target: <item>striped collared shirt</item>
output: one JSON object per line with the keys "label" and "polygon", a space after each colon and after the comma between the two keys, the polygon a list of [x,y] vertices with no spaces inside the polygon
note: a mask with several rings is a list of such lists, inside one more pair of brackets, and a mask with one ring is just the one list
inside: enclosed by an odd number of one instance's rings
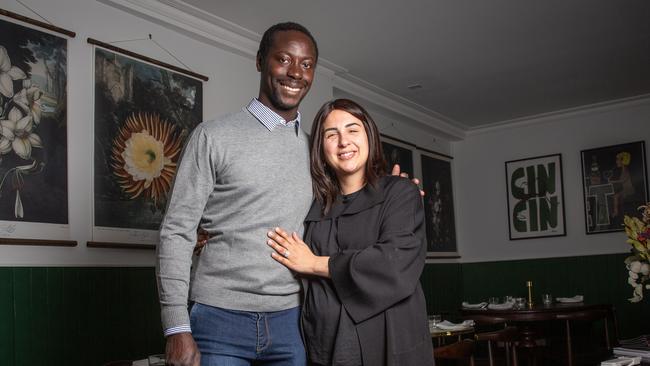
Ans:
{"label": "striped collared shirt", "polygon": [[258,100],[257,98],[253,98],[246,108],[253,116],[257,119],[270,131],[279,126],[291,127],[295,125],[297,133],[300,126],[301,116],[300,112],[297,113],[297,117],[293,120],[287,121]]}

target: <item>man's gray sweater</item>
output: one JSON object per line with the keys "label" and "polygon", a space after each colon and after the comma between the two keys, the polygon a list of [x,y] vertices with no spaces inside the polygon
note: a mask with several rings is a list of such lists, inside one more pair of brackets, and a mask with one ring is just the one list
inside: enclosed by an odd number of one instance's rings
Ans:
{"label": "man's gray sweater", "polygon": [[[309,169],[308,137],[302,130],[293,126],[279,126],[270,131],[245,109],[241,112],[200,124],[189,137],[178,167],[166,214],[161,226],[157,266],[156,270],[164,329],[190,324],[187,308],[188,292],[191,300],[204,304],[234,310],[267,312],[283,310],[300,305],[300,284],[289,270],[271,258],[272,249],[266,244],[268,231],[275,227],[281,227],[290,232],[295,231],[302,237],[303,221],[312,203],[312,190]],[[198,223],[212,236],[196,262],[190,291],[190,270]]]}

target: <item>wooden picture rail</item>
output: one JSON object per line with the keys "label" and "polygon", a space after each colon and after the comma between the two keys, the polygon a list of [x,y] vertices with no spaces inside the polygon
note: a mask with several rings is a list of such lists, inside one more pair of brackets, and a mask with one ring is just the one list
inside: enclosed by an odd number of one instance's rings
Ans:
{"label": "wooden picture rail", "polygon": [[[456,254],[444,255],[431,255],[427,254],[426,259],[457,259],[461,258],[461,256]],[[428,252],[430,253],[432,252]]]}
{"label": "wooden picture rail", "polygon": [[427,152],[431,154],[437,155],[448,159],[453,160],[453,157],[445,154],[417,146],[416,144],[400,139],[391,136],[380,132],[380,136],[394,140],[398,142],[406,145],[411,146],[416,149],[419,150]]}
{"label": "wooden picture rail", "polygon": [[18,20],[22,22],[37,26],[45,29],[65,35],[72,38],[76,37],[76,33],[38,20],[32,19],[10,11],[2,9],[0,9],[0,14],[7,17]]}
{"label": "wooden picture rail", "polygon": [[87,247],[96,248],[108,248],[129,249],[152,250],[156,250],[156,246],[151,244],[137,244],[119,243],[109,242],[87,241]]}
{"label": "wooden picture rail", "polygon": [[0,245],[22,245],[45,246],[55,246],[74,247],[78,245],[77,241],[67,240],[56,240],[34,239],[27,239],[5,238],[0,238]]}
{"label": "wooden picture rail", "polygon": [[170,64],[156,60],[146,56],[135,53],[95,39],[91,38],[87,38],[87,42],[96,46],[103,48],[135,58],[158,66],[169,69],[178,73],[184,74],[191,77],[207,82],[209,79],[208,77],[194,72],[189,70],[186,70]]}

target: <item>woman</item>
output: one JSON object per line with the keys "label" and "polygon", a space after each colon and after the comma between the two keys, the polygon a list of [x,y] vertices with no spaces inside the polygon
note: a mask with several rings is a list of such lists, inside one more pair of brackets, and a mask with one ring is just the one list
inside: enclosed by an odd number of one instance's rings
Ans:
{"label": "woman", "polygon": [[276,251],[271,255],[274,259],[302,276],[305,293],[302,317],[303,330],[308,357],[312,365],[370,366],[393,365],[433,366],[431,339],[427,325],[425,301],[419,282],[426,254],[423,206],[418,188],[405,178],[386,176],[377,127],[365,110],[353,101],[338,99],[325,104],[317,114],[311,133],[311,171],[315,201],[306,219],[305,242],[294,233],[290,234],[279,228],[269,233],[269,245]]}

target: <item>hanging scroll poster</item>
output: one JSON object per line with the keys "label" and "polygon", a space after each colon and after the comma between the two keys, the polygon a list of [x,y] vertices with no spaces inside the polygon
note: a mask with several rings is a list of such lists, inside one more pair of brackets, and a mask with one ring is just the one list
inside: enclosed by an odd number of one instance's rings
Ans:
{"label": "hanging scroll poster", "polygon": [[94,220],[93,241],[103,243],[120,243],[126,247],[130,244],[157,244],[157,234],[164,212],[168,196],[184,142],[190,132],[202,119],[202,81],[98,47],[95,49],[94,194]]}
{"label": "hanging scroll poster", "polygon": [[[0,242],[6,244],[77,245],[70,241],[68,210],[67,127],[67,39],[53,34],[0,19]],[[18,18],[26,22],[27,18],[3,11],[2,15]]]}

